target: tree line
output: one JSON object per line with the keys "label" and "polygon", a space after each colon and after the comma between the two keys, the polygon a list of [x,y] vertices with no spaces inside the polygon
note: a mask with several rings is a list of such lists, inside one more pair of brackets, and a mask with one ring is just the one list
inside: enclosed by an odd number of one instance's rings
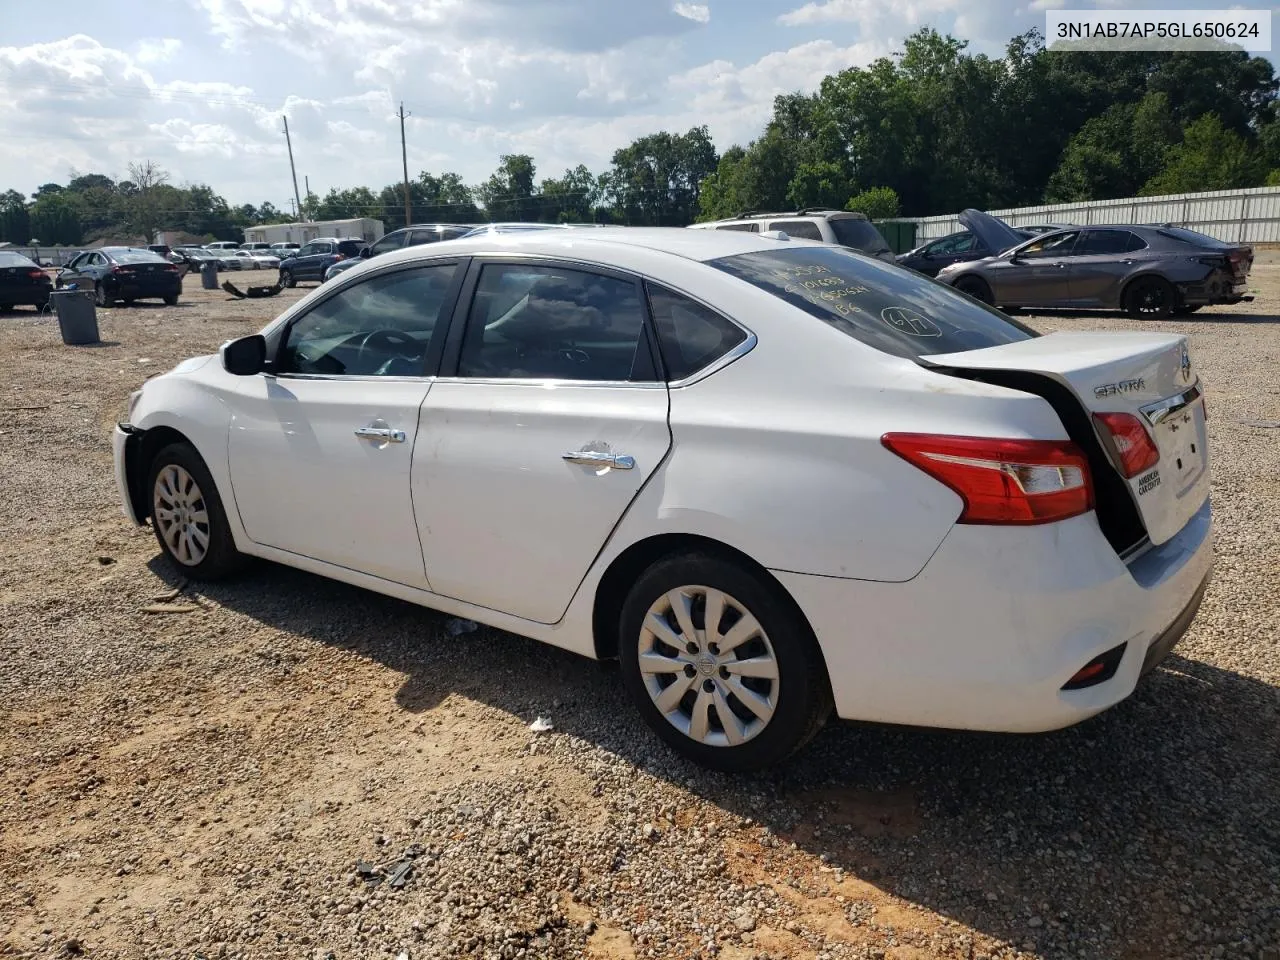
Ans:
{"label": "tree line", "polygon": [[[507,154],[484,182],[470,185],[458,174],[421,172],[408,186],[412,222],[478,222],[496,220],[676,225],[763,210],[820,206],[863,211],[873,219],[953,213],[966,207],[991,208],[1280,184],[1280,129],[1275,71],[1267,60],[1240,52],[1069,52],[1046,49],[1037,30],[1013,38],[1002,57],[969,54],[965,42],[926,28],[908,37],[900,54],[827,76],[814,94],[791,93],[775,98],[771,117],[757,139],[716,152],[707,127],[650,134],[614,151],[609,169],[597,174],[580,164],[557,177],[539,179],[533,157]],[[172,185],[167,172],[144,160],[119,181],[99,173],[73,175],[68,184],[46,183],[29,199],[13,189],[0,195],[0,241],[76,244],[122,233],[149,236],[158,228],[235,241],[247,226],[298,219],[270,204],[231,206],[207,184]],[[404,185],[396,182],[377,190],[362,186],[306,196],[301,217],[316,220],[376,217],[392,227],[404,221]]]}

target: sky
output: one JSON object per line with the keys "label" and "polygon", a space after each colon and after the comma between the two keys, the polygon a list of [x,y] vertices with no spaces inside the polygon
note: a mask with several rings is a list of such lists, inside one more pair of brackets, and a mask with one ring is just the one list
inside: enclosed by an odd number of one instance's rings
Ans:
{"label": "sky", "polygon": [[[823,76],[892,54],[907,34],[926,25],[968,41],[970,52],[999,55],[1010,37],[1044,24],[1044,9],[1063,0],[386,0],[59,0],[53,16],[27,0],[0,0],[0,192],[12,188],[29,195],[43,182],[65,182],[75,173],[100,172],[121,179],[129,162],[150,158],[168,171],[173,183],[206,182],[233,204],[270,202],[287,211],[293,193],[281,118],[288,116],[300,190],[308,177],[313,193],[362,184],[376,189],[401,179],[398,105],[405,104],[409,173],[456,171],[470,184],[487,178],[503,153],[532,154],[541,179],[581,163],[601,173],[615,149],[644,134],[707,124],[719,149],[753,139],[767,120],[775,94],[816,88]],[[1223,0],[1126,0],[1125,8],[1226,8]],[[1072,0],[1072,8],[1118,7],[1116,0]]]}

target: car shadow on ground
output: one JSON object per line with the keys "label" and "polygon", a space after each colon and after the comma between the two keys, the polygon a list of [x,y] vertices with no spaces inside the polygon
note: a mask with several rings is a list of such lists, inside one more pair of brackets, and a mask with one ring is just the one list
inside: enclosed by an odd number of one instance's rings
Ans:
{"label": "car shadow on ground", "polygon": [[[995,735],[833,722],[791,762],[761,775],[729,776],[696,768],[661,745],[627,703],[616,668],[486,627],[450,638],[444,615],[288,568],[261,562],[243,579],[191,591],[283,631],[368,658],[405,676],[394,700],[402,710],[420,714],[455,693],[507,712],[525,722],[549,713],[557,730],[614,752],[650,774],[769,828],[781,840],[822,858],[827,866],[987,934],[1053,956],[1157,958],[1183,955],[1273,958],[1280,934],[1280,826],[1258,815],[1280,783],[1280,688],[1174,654],[1120,706],[1072,729],[1035,736]],[[170,583],[178,581],[171,567],[157,557],[151,568]],[[1065,903],[1093,905],[1087,916],[1061,913]]]}

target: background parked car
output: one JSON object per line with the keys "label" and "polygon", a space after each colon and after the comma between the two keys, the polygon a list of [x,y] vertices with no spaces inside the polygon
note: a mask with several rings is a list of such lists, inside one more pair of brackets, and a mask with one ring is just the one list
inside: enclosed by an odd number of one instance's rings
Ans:
{"label": "background parked car", "polygon": [[80,289],[93,289],[98,307],[107,307],[122,299],[128,305],[139,299],[161,299],[168,305],[177,305],[182,288],[180,269],[160,255],[146,249],[123,247],[105,247],[98,250],[82,253],[71,261],[56,277],[55,284],[59,289],[75,282]]}
{"label": "background parked car", "polygon": [[319,238],[309,242],[297,251],[296,255],[283,261],[280,266],[280,283],[286,287],[294,287],[298,282],[305,281],[323,282],[326,270],[335,263],[348,258],[356,258],[367,243],[362,239]]}
{"label": "background parked car", "polygon": [[[992,258],[947,267],[936,278],[986,303],[1012,307],[1052,307],[1121,309],[1140,319],[1160,319],[1170,315],[1191,313],[1207,304],[1229,304],[1247,300],[1247,277],[1253,261],[1252,246],[1227,243],[1197,232],[1170,225],[1084,226],[1043,234]],[[992,228],[975,217],[974,224],[979,231]]]}
{"label": "background parked car", "polygon": [[789,213],[745,213],[736,218],[692,225],[693,228],[761,233],[781,230],[792,237],[837,244],[891,262],[895,259],[893,252],[877,228],[861,213],[818,208],[807,208]]}
{"label": "background parked car", "polygon": [[15,305],[28,305],[41,308],[48,302],[48,296],[53,284],[47,273],[28,257],[11,251],[0,250],[0,311],[7,311]]}
{"label": "background parked car", "polygon": [[473,231],[472,225],[442,224],[417,224],[388,233],[372,244],[361,248],[358,259],[344,259],[330,266],[324,274],[324,280],[327,281],[365,260],[393,250],[459,238]]}

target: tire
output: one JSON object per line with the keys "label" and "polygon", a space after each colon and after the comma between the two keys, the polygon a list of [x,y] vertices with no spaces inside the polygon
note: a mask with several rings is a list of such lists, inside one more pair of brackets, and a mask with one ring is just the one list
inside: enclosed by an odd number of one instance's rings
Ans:
{"label": "tire", "polygon": [[181,441],[162,448],[148,467],[146,493],[149,499],[153,529],[160,547],[173,566],[184,575],[196,580],[218,580],[234,574],[243,568],[248,559],[235,548],[223,506],[212,477],[200,456],[190,444]]}
{"label": "tire", "polygon": [[982,278],[974,276],[966,276],[959,279],[954,285],[955,289],[988,305],[993,305],[993,296],[990,287]]}
{"label": "tire", "polygon": [[1160,277],[1149,276],[1136,279],[1125,292],[1125,309],[1129,315],[1141,320],[1159,320],[1167,318],[1173,313],[1175,301],[1175,290],[1169,282]]}
{"label": "tire", "polygon": [[112,306],[113,301],[107,296],[104,285],[100,282],[96,282],[94,287],[95,305],[100,308],[107,308]]}
{"label": "tire", "polygon": [[179,295],[170,295],[163,298],[163,302],[168,306],[174,306],[178,304],[179,300]]}
{"label": "tire", "polygon": [[[668,745],[702,766],[729,772],[754,771],[777,764],[803,746],[821,727],[831,711],[831,694],[819,648],[802,616],[777,584],[734,560],[699,552],[658,561],[639,578],[627,596],[620,615],[619,657],[624,684],[646,722]],[[724,600],[717,633],[726,640],[754,617],[747,639],[726,652],[707,640],[705,618],[707,600],[718,593]],[[683,639],[689,632],[674,611],[676,604],[686,604],[688,625],[693,627],[693,646],[678,647],[666,641]],[[750,659],[752,674],[732,665]],[[667,673],[660,669],[667,664],[680,668]],[[656,622],[665,624],[666,631],[648,626]],[[759,705],[756,710],[746,707],[749,698]],[[726,708],[729,724],[720,714]]]}
{"label": "tire", "polygon": [[280,272],[279,283],[286,288],[292,288],[296,287],[297,282],[290,270],[283,270]]}
{"label": "tire", "polygon": [[1175,316],[1183,316],[1192,314],[1200,310],[1203,305],[1183,305],[1173,309],[1172,314]]}

